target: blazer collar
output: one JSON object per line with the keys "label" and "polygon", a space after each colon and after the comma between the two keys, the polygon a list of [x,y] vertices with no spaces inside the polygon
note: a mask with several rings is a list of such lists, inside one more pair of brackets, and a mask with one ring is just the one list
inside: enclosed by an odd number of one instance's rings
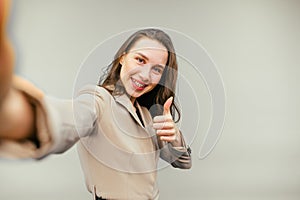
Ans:
{"label": "blazer collar", "polygon": [[[136,108],[135,108],[130,100],[130,99],[126,93],[123,94],[114,96],[114,97],[116,101],[117,102],[127,109],[127,110],[132,116],[139,125],[144,128],[144,127],[141,122],[136,112]],[[150,122],[148,122],[146,120],[144,114],[143,109],[141,109],[141,106],[137,103],[139,102],[135,102],[137,105],[137,109],[138,109],[140,113],[145,126]]]}

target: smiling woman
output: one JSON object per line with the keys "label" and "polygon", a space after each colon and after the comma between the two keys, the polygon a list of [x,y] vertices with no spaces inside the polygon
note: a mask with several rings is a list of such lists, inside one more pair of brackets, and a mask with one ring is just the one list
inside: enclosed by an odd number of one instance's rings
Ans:
{"label": "smiling woman", "polygon": [[[177,74],[177,67],[176,55],[170,38],[166,33],[158,29],[149,28],[138,31],[130,36],[124,43],[117,52],[114,60],[107,70],[108,73],[102,76],[98,85],[88,85],[81,89],[76,97],[72,100],[58,100],[48,96],[44,96],[40,90],[22,78],[15,77],[11,88],[17,93],[13,98],[20,108],[35,116],[31,121],[26,121],[26,117],[17,118],[33,127],[28,134],[23,135],[15,131],[19,138],[8,137],[9,134],[0,130],[0,157],[42,159],[48,155],[67,151],[72,145],[78,142],[78,151],[88,189],[96,199],[158,199],[159,193],[156,182],[158,159],[161,158],[177,168],[187,169],[191,167],[190,149],[186,145],[182,134],[177,127],[174,121],[175,112],[180,113],[174,102]],[[3,105],[9,115],[15,113],[11,107]],[[12,120],[0,118],[1,125]]]}
{"label": "smiling woman", "polygon": [[[143,82],[142,77],[129,80],[132,84],[127,84],[129,85],[136,83],[136,88],[133,92],[139,92],[144,91],[142,96],[141,94],[135,97],[140,104],[150,110],[152,116],[161,115],[163,111],[162,107],[154,105],[163,105],[169,97],[175,97],[176,81],[177,83],[178,65],[174,47],[171,39],[167,34],[160,30],[154,29],[147,29],[138,31],[130,36],[124,43],[117,52],[112,63],[107,70],[107,73],[103,75],[99,81],[100,85],[106,88],[115,94],[120,94],[124,92],[124,86],[127,92],[129,92],[127,87],[121,83],[124,81],[120,76],[123,70],[122,63],[131,61],[133,63],[128,67],[136,68],[134,66],[143,66],[141,69],[137,68],[142,71],[141,75],[144,76],[143,73],[147,73],[151,71],[151,77],[146,75],[147,79],[152,79],[151,89],[146,92],[144,88],[138,88],[142,85],[148,85],[148,83]],[[177,104],[172,103],[170,111],[174,119],[175,116],[175,111],[178,115],[177,122],[181,117]],[[124,73],[124,78],[129,75]]]}
{"label": "smiling woman", "polygon": [[121,56],[120,63],[122,66],[120,75],[122,83],[124,86],[126,91],[131,97],[132,103],[137,98],[150,91],[158,84],[162,76],[162,73],[164,69],[168,59],[168,52],[166,48],[160,43],[158,41],[146,38],[142,38],[136,42],[136,43],[129,52]]}

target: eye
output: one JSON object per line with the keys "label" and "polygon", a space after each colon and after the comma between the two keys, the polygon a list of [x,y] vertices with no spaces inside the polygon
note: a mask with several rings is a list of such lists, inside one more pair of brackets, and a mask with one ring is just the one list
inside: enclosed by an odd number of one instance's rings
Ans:
{"label": "eye", "polygon": [[156,66],[154,66],[153,69],[154,73],[158,74],[162,74],[163,72],[163,71],[162,67]]}
{"label": "eye", "polygon": [[138,57],[136,57],[137,62],[140,64],[145,64],[146,63],[145,59]]}

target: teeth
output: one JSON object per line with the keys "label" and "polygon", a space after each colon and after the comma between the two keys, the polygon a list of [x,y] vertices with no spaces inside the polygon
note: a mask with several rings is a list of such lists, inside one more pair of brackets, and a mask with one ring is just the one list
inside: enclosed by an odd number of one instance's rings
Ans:
{"label": "teeth", "polygon": [[139,87],[144,87],[145,85],[140,83],[133,79],[133,82]]}

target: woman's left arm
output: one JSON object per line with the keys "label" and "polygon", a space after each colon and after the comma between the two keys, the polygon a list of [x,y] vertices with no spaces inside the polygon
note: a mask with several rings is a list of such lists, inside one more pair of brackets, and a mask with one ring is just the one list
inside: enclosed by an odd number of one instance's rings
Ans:
{"label": "woman's left arm", "polygon": [[153,122],[153,127],[156,131],[157,139],[158,137],[158,142],[160,149],[160,157],[168,162],[172,164],[173,167],[178,168],[187,169],[191,168],[191,149],[186,144],[183,136],[179,129],[176,126],[171,114],[170,109],[173,99],[171,96],[164,104],[164,110],[163,115],[158,116],[154,117]]}

